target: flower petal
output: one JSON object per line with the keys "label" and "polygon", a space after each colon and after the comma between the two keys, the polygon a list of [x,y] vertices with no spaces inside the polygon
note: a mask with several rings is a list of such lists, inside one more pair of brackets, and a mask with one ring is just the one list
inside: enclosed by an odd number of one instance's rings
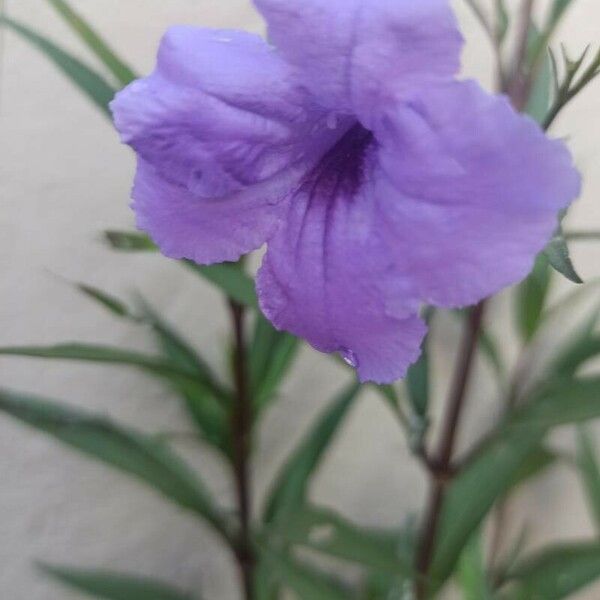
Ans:
{"label": "flower petal", "polygon": [[377,180],[377,192],[382,213],[381,229],[395,258],[396,266],[403,277],[412,280],[423,302],[449,307],[470,305],[524,278],[532,268],[534,258],[547,244],[557,224],[557,213],[577,197],[580,191],[580,177],[563,142],[549,140],[534,121],[515,112],[506,98],[486,94],[475,82],[456,82],[427,88],[403,107],[395,107],[382,117],[375,133],[380,145],[379,157],[381,173]]}
{"label": "flower petal", "polygon": [[324,134],[329,131],[326,114],[309,105],[307,96],[301,92],[292,80],[290,70],[273,49],[258,36],[236,31],[199,29],[191,27],[174,27],[164,36],[159,52],[157,68],[153,74],[130,85],[116,97],[111,106],[117,127],[124,142],[130,145],[168,181],[187,188],[196,195],[209,198],[226,195],[267,180],[293,165],[303,162],[312,163],[314,152],[322,147]]}
{"label": "flower petal", "polygon": [[[388,382],[402,377],[410,363],[417,359],[421,342],[425,332],[425,324],[416,316],[418,307],[395,276],[390,259],[376,230],[376,210],[368,176],[357,181],[357,165],[351,163],[347,172],[330,154],[286,206],[280,229],[268,242],[268,251],[258,275],[257,284],[261,307],[266,316],[279,328],[287,330],[306,339],[317,349],[324,352],[338,352],[357,369],[361,380]],[[340,158],[347,157],[348,146],[338,148]],[[361,169],[368,171],[369,156],[359,157],[367,163]]]}
{"label": "flower petal", "polygon": [[402,90],[409,90],[426,82],[452,76],[458,71],[462,39],[447,0],[254,0],[257,6],[268,22],[270,39],[286,59],[295,66],[304,84],[322,104],[332,110],[356,114],[370,110],[373,104],[390,86]]}
{"label": "flower petal", "polygon": [[173,257],[186,257],[202,263],[236,259],[242,254],[261,246],[277,217],[275,206],[292,189],[342,131],[341,124],[316,107],[294,82],[288,66],[262,38],[244,32],[174,27],[164,36],[159,53],[157,68],[153,74],[130,85],[112,103],[115,122],[124,142],[132,146],[140,158],[134,193],[134,205],[140,226],[149,232],[165,253]]}
{"label": "flower petal", "polygon": [[133,207],[138,228],[147,232],[157,244],[164,255],[176,259],[186,258],[201,264],[209,264],[226,261],[236,261],[242,255],[260,247],[277,227],[282,207],[268,199],[283,197],[289,188],[289,180],[285,177],[276,178],[224,198],[206,199],[197,197],[184,187],[166,181],[151,164],[139,158],[133,193]]}

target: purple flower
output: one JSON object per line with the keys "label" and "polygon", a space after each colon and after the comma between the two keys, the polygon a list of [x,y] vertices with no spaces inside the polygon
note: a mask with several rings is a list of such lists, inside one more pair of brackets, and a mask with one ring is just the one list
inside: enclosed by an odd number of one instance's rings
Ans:
{"label": "purple flower", "polygon": [[450,307],[470,305],[525,277],[556,227],[556,215],[579,194],[580,179],[562,142],[548,140],[533,120],[515,113],[506,98],[486,94],[475,82],[455,80],[462,41],[447,0],[255,0],[269,24],[270,45],[260,37],[237,31],[174,27],[163,38],[155,72],[121,92],[112,105],[118,131],[139,156],[132,202],[139,227],[149,233],[167,256],[205,263],[232,261],[266,243],[268,248],[257,282],[261,308],[274,325],[305,338],[323,352],[338,352],[357,368],[361,380],[388,382],[404,375],[408,365],[417,358],[426,327],[418,315],[422,304]]}

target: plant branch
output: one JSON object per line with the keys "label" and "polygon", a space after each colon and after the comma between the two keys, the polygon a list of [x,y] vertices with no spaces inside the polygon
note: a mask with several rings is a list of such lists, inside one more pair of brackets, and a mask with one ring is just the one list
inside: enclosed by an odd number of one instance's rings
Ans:
{"label": "plant branch", "polygon": [[519,111],[523,111],[527,105],[533,83],[528,67],[528,53],[529,37],[532,25],[533,11],[535,4],[535,0],[523,0],[521,7],[520,15],[516,40],[516,48],[512,71],[507,84],[507,92],[515,108]]}
{"label": "plant branch", "polygon": [[[426,514],[416,566],[419,573],[426,579],[431,565],[440,518],[447,487],[456,474],[452,464],[455,445],[459,429],[460,418],[464,408],[467,395],[467,389],[474,362],[487,301],[483,301],[472,310],[460,349],[453,382],[448,400],[443,429],[435,459],[427,461],[432,487],[428,508]],[[424,598],[426,593],[426,585],[420,579],[416,585],[416,594],[419,599]]]}
{"label": "plant branch", "polygon": [[[578,60],[572,62],[567,56],[563,48],[563,53],[567,70],[564,82],[558,88],[555,100],[543,124],[543,129],[548,130],[563,109],[582,91],[594,80],[600,75],[600,50],[576,82],[575,81],[577,75],[586,57],[588,48],[584,52]],[[553,60],[555,67],[555,75],[557,69],[555,60]]]}
{"label": "plant branch", "polygon": [[235,405],[232,411],[232,418],[231,425],[232,437],[233,463],[240,523],[239,535],[236,542],[235,553],[239,566],[246,600],[252,600],[254,596],[254,585],[253,576],[255,564],[255,560],[251,537],[251,500],[249,459],[251,449],[252,407],[248,375],[246,345],[244,328],[245,322],[245,307],[230,298],[229,302],[235,339],[234,370],[236,393]]}
{"label": "plant branch", "polygon": [[[505,31],[498,21],[494,23],[490,20],[476,0],[464,0],[473,13],[489,39],[493,48],[497,69],[498,86],[501,90],[505,88],[505,76],[502,49]],[[497,5],[497,16],[500,12]]]}
{"label": "plant branch", "polygon": [[600,239],[600,231],[588,230],[590,231],[582,230],[574,230],[570,231],[565,231],[563,235],[567,241],[582,241],[580,242],[599,241]]}
{"label": "plant branch", "polygon": [[479,5],[476,0],[465,0],[466,3],[472,11],[484,30],[491,39],[492,43],[496,44],[496,35],[493,27],[483,10]]}

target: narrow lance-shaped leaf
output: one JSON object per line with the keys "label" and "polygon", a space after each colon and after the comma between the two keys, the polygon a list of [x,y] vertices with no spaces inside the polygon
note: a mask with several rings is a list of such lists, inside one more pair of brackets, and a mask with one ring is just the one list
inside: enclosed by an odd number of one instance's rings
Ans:
{"label": "narrow lance-shaped leaf", "polygon": [[38,566],[46,574],[67,586],[98,598],[103,598],[107,600],[193,600],[193,597],[166,584],[149,579],[107,571],[80,569],[61,567],[42,563]]}
{"label": "narrow lance-shaped leaf", "polygon": [[208,491],[198,477],[163,443],[152,437],[121,426],[103,417],[94,415],[42,398],[0,390],[0,410],[25,423],[48,434],[85,454],[133,476],[149,485],[177,504],[194,512],[210,523],[223,535],[227,535],[226,524],[215,505]]}
{"label": "narrow lance-shaped leaf", "polygon": [[190,344],[139,296],[138,301],[141,308],[141,318],[152,327],[159,346],[165,357],[183,369],[196,372],[198,379],[216,394],[217,398],[229,403],[229,394],[217,380],[215,374],[206,362]]}
{"label": "narrow lance-shaped leaf", "polygon": [[119,82],[121,85],[125,86],[137,77],[130,67],[119,57],[115,53],[106,42],[91,26],[91,25],[64,0],[48,0],[51,5],[55,8],[65,21],[87,46],[101,61]]}
{"label": "narrow lance-shaped leaf", "polygon": [[428,344],[431,334],[432,323],[435,310],[429,307],[425,312],[424,319],[429,327],[429,332],[422,344],[421,354],[417,362],[412,365],[409,369],[405,380],[408,397],[414,414],[422,421],[426,420],[429,404],[429,386],[430,382],[429,353]]}
{"label": "narrow lance-shaped leaf", "polygon": [[264,521],[270,522],[289,514],[304,503],[310,481],[315,471],[349,409],[352,405],[360,389],[359,384],[353,383],[339,395],[318,419],[308,434],[284,465],[274,482],[267,500],[264,515]]}
{"label": "narrow lance-shaped leaf", "polygon": [[238,264],[234,263],[225,263],[206,266],[197,264],[190,261],[183,261],[192,271],[198,274],[216,286],[230,298],[250,308],[256,308],[258,304],[253,280],[246,274]]}
{"label": "narrow lance-shaped leaf", "polygon": [[574,328],[563,343],[557,346],[557,350],[546,368],[547,378],[552,377],[558,379],[568,379],[574,377],[583,363],[600,353],[600,336],[595,332],[600,312],[600,306],[592,311],[590,315]]}
{"label": "narrow lance-shaped leaf", "polygon": [[560,600],[569,598],[576,592],[600,578],[600,545],[596,542],[582,542],[573,544],[558,546],[543,550],[517,565],[509,572],[508,577],[516,582],[522,598],[534,600]]}
{"label": "narrow lance-shaped leaf", "polygon": [[476,532],[465,547],[462,553],[458,564],[457,575],[457,579],[462,592],[462,600],[492,600],[492,594],[486,573],[480,532]]}
{"label": "narrow lance-shaped leaf", "polygon": [[517,324],[519,332],[524,341],[529,341],[533,336],[537,330],[541,322],[543,313],[548,295],[551,279],[551,274],[546,256],[538,256],[533,270],[527,278],[517,289],[516,303],[516,312]]}
{"label": "narrow lance-shaped leaf", "polygon": [[284,585],[295,593],[299,600],[351,600],[352,594],[333,579],[317,571],[313,568],[296,561],[288,555],[275,552],[261,546],[261,557],[269,567],[269,571]]}
{"label": "narrow lance-shaped leaf", "polygon": [[192,385],[188,380],[174,380],[171,385],[183,397],[187,410],[198,427],[205,440],[228,455],[230,451],[230,443],[228,410],[231,403],[230,393],[221,384],[208,365],[188,343],[147,304],[140,299],[142,319],[152,327],[160,349],[167,359],[181,368],[195,372],[195,381]]}
{"label": "narrow lance-shaped leaf", "polygon": [[573,424],[600,417],[600,377],[595,377],[572,380],[568,379],[556,382],[550,382],[546,388],[537,393],[536,397],[531,400],[513,414],[507,425],[508,428],[519,428],[526,432],[528,427],[542,427],[546,429],[568,424]]}
{"label": "narrow lance-shaped leaf", "polygon": [[[226,263],[211,265],[199,265],[190,261],[185,260],[181,262],[194,272],[215,285],[229,297],[243,305],[253,308],[258,306],[253,280],[235,263]],[[147,235],[139,232],[129,232],[110,230],[104,233],[105,239],[113,249],[125,252],[155,252],[159,250]]]}
{"label": "narrow lance-shaped leaf", "polygon": [[279,386],[289,369],[300,345],[299,339],[285,332],[277,331],[261,314],[257,314],[255,328],[249,353],[249,364],[250,376],[253,388],[253,396],[256,413],[260,412],[275,394]]}
{"label": "narrow lance-shaped leaf", "polygon": [[506,575],[510,572],[520,559],[528,539],[529,533],[529,528],[526,526],[520,530],[519,534],[515,537],[510,546],[501,559],[500,558],[499,565],[495,568],[494,577],[494,586],[500,586],[506,579]]}
{"label": "narrow lance-shaped leaf", "polygon": [[518,486],[529,482],[534,478],[540,475],[552,466],[556,464],[560,457],[557,453],[543,446],[540,446],[533,450],[515,473],[513,480],[510,486],[509,492]]}
{"label": "narrow lance-shaped leaf", "polygon": [[227,417],[223,406],[212,396],[213,392],[206,381],[197,369],[192,369],[188,366],[175,363],[171,359],[146,355],[138,352],[111,347],[87,344],[64,344],[46,347],[29,346],[23,347],[0,347],[0,355],[9,355],[36,358],[100,363],[134,367],[163,380],[184,397],[196,421],[202,428],[205,438],[214,445],[226,452],[228,443],[227,426]]}
{"label": "narrow lance-shaped leaf", "polygon": [[79,283],[76,285],[78,290],[116,316],[128,318],[132,318],[133,316],[127,304],[114,296],[103,291],[96,287],[87,284]]}
{"label": "narrow lance-shaped leaf", "polygon": [[565,213],[560,214],[560,221],[557,229],[552,239],[545,249],[544,254],[550,263],[551,267],[575,284],[582,284],[583,281],[577,272],[572,262],[566,240],[563,233],[562,223]]}
{"label": "narrow lance-shaped leaf", "polygon": [[[550,108],[553,83],[553,69],[550,55],[548,54],[542,65],[532,90],[525,112],[535,119],[538,123],[542,123],[546,117]],[[534,48],[539,43],[541,34],[536,28],[530,28],[530,48]]]}
{"label": "narrow lance-shaped leaf", "polygon": [[0,347],[0,355],[8,355],[25,357],[102,363],[135,367],[157,376],[173,381],[184,381],[192,384],[197,383],[196,375],[193,371],[178,366],[160,357],[151,356],[135,351],[105,346],[89,344],[69,343],[50,346],[28,346]]}
{"label": "narrow lance-shaped leaf", "polygon": [[400,415],[404,418],[400,404],[400,397],[395,387],[391,384],[371,384],[371,387],[377,391],[379,395],[388,405],[396,415]]}
{"label": "narrow lance-shaped leaf", "polygon": [[[174,390],[184,399],[187,409],[200,430],[203,438],[213,446],[228,454],[230,449],[226,410],[231,402],[229,392],[220,383],[210,368],[190,345],[140,298],[141,312],[133,311],[126,303],[111,295],[91,286],[79,284],[78,289],[110,312],[138,324],[147,324],[152,328],[165,360],[179,369],[186,370],[186,376],[170,373],[166,377]],[[165,373],[149,371],[154,375],[165,377]]]}
{"label": "narrow lance-shaped leaf", "polygon": [[106,242],[113,250],[124,252],[158,252],[158,248],[150,238],[145,233],[137,232],[132,232],[112,230],[107,230],[102,234]]}
{"label": "narrow lance-shaped leaf", "polygon": [[424,341],[421,355],[416,363],[409,368],[406,379],[406,387],[411,406],[415,415],[425,419],[427,414],[429,402],[429,359],[426,346]]}
{"label": "narrow lance-shaped leaf", "polygon": [[501,378],[505,372],[505,367],[497,341],[490,331],[484,328],[480,332],[479,342],[478,345],[482,352],[488,359],[491,365],[494,369],[498,378]]}
{"label": "narrow lance-shaped leaf", "polygon": [[99,74],[72,55],[62,49],[47,38],[42,36],[25,25],[6,16],[0,15],[0,25],[6,25],[37,48],[58,67],[60,71],[100,108],[105,115],[110,117],[108,105],[113,98],[116,92]]}
{"label": "narrow lance-shaped leaf", "polygon": [[274,534],[285,542],[294,546],[306,548],[328,556],[352,562],[375,572],[396,576],[414,577],[415,573],[412,564],[412,556],[403,556],[397,532],[377,531],[355,525],[333,511],[307,506],[294,511],[281,523],[281,527],[273,527]]}
{"label": "narrow lance-shaped leaf", "polygon": [[569,7],[572,4],[573,0],[554,0],[551,9],[549,17],[549,22],[554,25],[558,22]]}
{"label": "narrow lance-shaped leaf", "polygon": [[495,5],[496,23],[496,38],[502,43],[506,37],[510,26],[510,16],[505,3],[505,0],[495,0],[494,5]]}
{"label": "narrow lance-shaped leaf", "polygon": [[587,430],[582,427],[578,432],[577,445],[577,464],[586,494],[586,498],[596,524],[596,528],[600,531],[600,466],[598,460],[598,454],[591,438]]}

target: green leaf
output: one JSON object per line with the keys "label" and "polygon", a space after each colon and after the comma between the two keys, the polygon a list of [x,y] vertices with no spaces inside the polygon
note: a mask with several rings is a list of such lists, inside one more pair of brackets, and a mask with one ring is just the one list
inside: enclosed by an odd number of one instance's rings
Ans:
{"label": "green leaf", "polygon": [[386,532],[371,530],[354,525],[333,511],[311,507],[300,507],[288,515],[280,528],[276,530],[276,534],[282,537],[284,542],[312,550],[326,555],[358,564],[364,568],[387,575],[413,577],[412,553],[403,553],[396,532]]}
{"label": "green leaf", "polygon": [[429,332],[422,344],[420,358],[408,370],[405,382],[408,397],[414,414],[422,420],[426,418],[428,412],[430,387],[429,386],[430,372],[428,343],[431,333],[432,322],[434,314],[434,310],[428,307],[423,318],[429,327]]}
{"label": "green leaf", "polygon": [[[43,347],[32,346],[0,348],[0,355],[7,355],[60,360],[68,360],[109,364],[134,367],[165,381],[184,398],[189,409],[196,422],[201,428],[207,441],[226,452],[228,451],[227,416],[223,406],[214,398],[215,383],[207,381],[206,376],[198,365],[194,368],[187,364],[177,363],[170,359],[145,355],[139,352],[104,346],[74,343]],[[164,328],[161,335],[167,335]]]}
{"label": "green leaf", "polygon": [[177,590],[165,584],[145,578],[141,578],[108,571],[79,569],[62,567],[40,563],[39,566],[44,573],[68,586],[95,597],[110,600],[192,600],[192,596],[186,593]]}
{"label": "green leaf", "polygon": [[536,261],[533,271],[523,283],[517,288],[516,305],[516,314],[518,329],[524,341],[529,341],[533,336],[537,330],[542,320],[543,313],[548,295],[551,280],[550,271],[546,257],[540,255]]}
{"label": "green leaf", "polygon": [[[533,87],[525,112],[541,124],[545,119],[548,114],[551,104],[551,96],[553,84],[553,69],[550,55],[548,54],[543,64]],[[539,38],[539,33],[534,33],[537,41]],[[532,43],[537,43],[533,40]]]}
{"label": "green leaf", "polygon": [[582,428],[578,431],[577,444],[577,464],[586,494],[586,498],[590,509],[594,517],[597,529],[600,529],[600,466],[598,462],[596,449],[590,436],[586,429]]}
{"label": "green leaf", "polygon": [[545,249],[544,253],[553,269],[560,273],[570,281],[577,284],[585,283],[576,271],[571,260],[569,250],[561,229],[559,230]]}
{"label": "green leaf", "polygon": [[255,329],[249,353],[249,367],[256,415],[264,408],[274,395],[296,356],[300,343],[299,339],[285,332],[278,331],[259,313],[256,319]]}
{"label": "green leaf", "polygon": [[505,4],[505,0],[495,0],[495,6],[497,29],[496,34],[498,39],[500,43],[505,39],[509,29],[510,25],[510,16]]}
{"label": "green leaf", "polygon": [[108,105],[115,95],[116,91],[97,73],[78,59],[65,51],[46,38],[37,33],[23,24],[8,17],[0,15],[0,25],[5,25],[20,35],[43,53],[78,88],[101,109],[106,116],[110,116]]}
{"label": "green leaf", "polygon": [[90,286],[79,284],[79,289],[112,313],[127,318],[135,323],[147,324],[151,327],[163,355],[168,364],[186,372],[184,377],[181,373],[165,373],[161,370],[152,374],[167,378],[172,387],[184,400],[188,411],[199,428],[204,440],[229,455],[230,447],[227,410],[231,403],[230,392],[222,386],[208,365],[191,346],[139,296],[140,314],[135,314],[121,301],[108,294]]}
{"label": "green leaf", "polygon": [[537,449],[543,436],[543,428],[532,425],[529,431],[522,429],[506,429],[486,446],[461,472],[449,487],[441,512],[436,546],[433,557],[430,573],[433,590],[437,590],[451,574],[457,560],[468,541],[478,528],[496,500],[507,492],[514,483],[516,475],[529,456]]}
{"label": "green leaf", "polygon": [[272,522],[281,518],[285,519],[294,511],[304,503],[311,479],[323,456],[330,445],[343,420],[361,389],[359,384],[353,383],[337,397],[318,419],[304,439],[286,462],[274,481],[267,500],[263,519],[267,522]]}
{"label": "green leaf", "polygon": [[257,564],[254,571],[254,596],[256,600],[279,600],[281,596],[280,587],[280,583],[270,570],[270,566],[263,556],[259,555]]}
{"label": "green leaf", "polygon": [[0,355],[8,355],[25,357],[102,363],[135,367],[157,376],[173,381],[181,381],[197,383],[196,373],[191,370],[182,368],[159,357],[150,356],[134,351],[93,344],[68,343],[49,346],[28,346],[0,347]]}
{"label": "green leaf", "polygon": [[529,600],[558,600],[569,597],[600,577],[600,545],[596,542],[583,542],[567,545],[556,546],[542,551],[525,560],[509,573],[509,577],[517,582],[523,597]]}
{"label": "green leaf", "polygon": [[[244,272],[238,263],[224,263],[207,266],[198,264],[184,259],[183,264],[194,272],[215,285],[229,297],[243,305],[253,308],[257,308],[258,304],[253,280]],[[113,249],[128,252],[153,252],[159,250],[147,235],[140,233],[109,230],[104,235],[107,242]]]}
{"label": "green leaf", "polygon": [[160,492],[172,501],[206,519],[220,534],[227,535],[226,526],[207,489],[189,467],[163,443],[152,437],[121,426],[104,417],[89,414],[56,402],[30,395],[26,395],[0,390],[0,410],[25,423],[52,436],[63,443],[72,447],[87,455],[139,479]]}
{"label": "green leaf", "polygon": [[266,548],[261,548],[261,555],[273,576],[297,595],[300,600],[349,600],[353,597],[346,589],[332,579],[310,567],[295,560],[283,553],[277,553]]}
{"label": "green leaf", "polygon": [[371,387],[376,390],[381,397],[388,405],[392,410],[395,414],[399,411],[400,403],[400,397],[395,387],[391,384],[371,384]]}
{"label": "green leaf", "polygon": [[533,428],[542,427],[546,430],[555,427],[568,424],[573,424],[600,417],[600,377],[591,377],[573,380],[569,379],[551,382],[526,404],[514,412],[507,424],[506,428],[518,428],[525,432],[529,427]]}
{"label": "green leaf", "polygon": [[415,414],[420,417],[424,417],[427,415],[429,402],[429,359],[427,349],[424,343],[421,355],[417,362],[412,365],[408,370],[405,382],[410,403]]}
{"label": "green leaf", "polygon": [[129,232],[113,230],[106,230],[103,235],[105,240],[112,249],[124,252],[157,252],[158,248],[150,238],[146,234],[138,232]]}
{"label": "green leaf", "polygon": [[77,289],[116,316],[131,318],[132,316],[128,306],[123,301],[95,287],[81,283],[76,284]]}
{"label": "green leaf", "polygon": [[530,481],[531,479],[540,475],[557,462],[559,458],[558,454],[547,448],[541,446],[534,449],[515,473],[513,481],[510,485],[510,491],[518,486]]}
{"label": "green leaf", "polygon": [[600,337],[595,332],[596,327],[600,313],[600,308],[595,308],[589,316],[571,332],[567,338],[558,348],[545,370],[547,377],[558,379],[568,379],[574,377],[583,363],[600,353]]}
{"label": "green leaf", "polygon": [[512,542],[509,548],[504,555],[499,561],[498,567],[496,567],[494,575],[494,583],[495,587],[501,586],[506,580],[506,575],[520,559],[523,553],[524,548],[528,540],[529,530],[527,527],[523,527],[517,536]]}
{"label": "green leaf", "polygon": [[571,4],[573,0],[554,0],[551,10],[549,19],[550,23],[554,24],[558,23],[564,14]]}
{"label": "green leaf", "polygon": [[101,61],[123,86],[127,85],[137,77],[130,67],[124,63],[88,23],[76,12],[75,12],[65,0],[48,0],[66,22],[87,46]]}
{"label": "green leaf", "polygon": [[181,368],[195,373],[194,384],[187,380],[177,378],[172,381],[173,387],[183,398],[187,409],[206,441],[226,454],[231,454],[228,411],[231,404],[231,397],[229,391],[223,387],[208,365],[188,343],[145,302],[140,298],[142,317],[152,328],[160,348],[166,359]]}
{"label": "green leaf", "polygon": [[479,347],[483,353],[487,358],[494,369],[498,377],[502,377],[505,372],[505,367],[498,345],[497,341],[490,331],[484,328],[482,328],[480,332],[479,343]]}
{"label": "green leaf", "polygon": [[138,300],[141,307],[141,318],[152,327],[154,333],[160,349],[166,358],[183,369],[195,372],[199,380],[220,399],[230,403],[229,393],[217,380],[216,376],[210,367],[192,346],[172,327],[139,296]]}
{"label": "green leaf", "polygon": [[215,285],[230,298],[245,306],[252,308],[257,308],[258,304],[253,280],[244,272],[238,263],[224,263],[207,266],[199,265],[190,261],[183,261],[190,269]]}
{"label": "green leaf", "polygon": [[457,577],[462,593],[463,600],[491,600],[492,595],[486,573],[480,532],[476,532],[465,547],[459,560],[457,573]]}

